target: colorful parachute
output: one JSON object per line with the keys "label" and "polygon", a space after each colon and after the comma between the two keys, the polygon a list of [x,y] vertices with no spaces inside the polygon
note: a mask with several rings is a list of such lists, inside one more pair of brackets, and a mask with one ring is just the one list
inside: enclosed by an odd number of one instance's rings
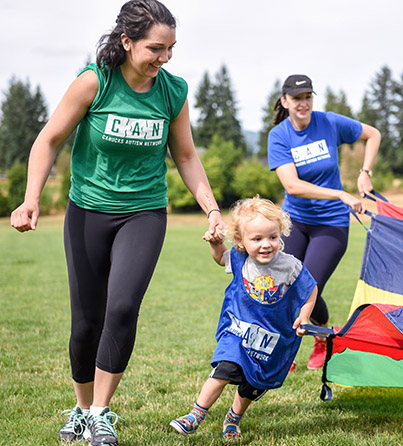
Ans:
{"label": "colorful parachute", "polygon": [[376,196],[384,200],[376,203],[379,214],[368,213],[371,217],[371,224],[367,231],[367,235],[360,276],[352,303],[348,321],[343,328],[333,326],[333,332],[327,337],[327,354],[322,377],[323,385],[321,397],[325,401],[331,399],[331,391],[327,383],[332,382],[346,386],[362,386],[403,387],[403,209],[391,204],[378,194]]}
{"label": "colorful parachute", "polygon": [[378,214],[367,213],[371,216],[371,223],[370,227],[367,231],[366,242],[362,263],[360,277],[355,292],[350,311],[350,316],[357,307],[365,303],[385,303],[399,305],[403,305],[403,220],[398,219]]}
{"label": "colorful parachute", "polygon": [[368,386],[391,387],[403,387],[403,306],[399,306],[383,304],[365,304],[357,308],[346,324],[342,329],[333,327],[334,333],[327,338],[327,356],[323,370],[322,380],[324,384],[322,391],[321,398],[327,400],[331,398],[331,392],[326,383],[331,382],[346,386]]}

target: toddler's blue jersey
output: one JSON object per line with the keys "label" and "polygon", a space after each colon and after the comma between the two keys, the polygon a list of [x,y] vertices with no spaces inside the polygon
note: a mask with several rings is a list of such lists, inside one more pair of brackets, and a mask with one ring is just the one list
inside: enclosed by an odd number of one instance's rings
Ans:
{"label": "toddler's blue jersey", "polygon": [[216,335],[217,345],[211,363],[214,368],[222,360],[235,362],[241,366],[248,382],[255,387],[261,389],[277,388],[281,386],[297,353],[301,340],[296,334],[296,330],[291,327],[300,309],[309,297],[316,283],[304,265],[300,274],[280,300],[270,304],[262,303],[248,295],[243,282],[242,270],[247,254],[237,252],[234,247],[231,251],[231,264],[234,277],[226,290]]}

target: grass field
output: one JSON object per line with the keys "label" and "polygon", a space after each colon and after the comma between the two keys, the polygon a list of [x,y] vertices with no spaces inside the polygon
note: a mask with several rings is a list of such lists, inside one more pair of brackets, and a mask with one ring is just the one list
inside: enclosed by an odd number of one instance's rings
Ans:
{"label": "grass field", "polygon": [[[142,306],[135,350],[124,378],[111,404],[111,408],[126,420],[117,425],[120,446],[149,445],[221,445],[221,427],[223,418],[232,401],[235,388],[228,385],[222,396],[210,411],[205,422],[194,436],[185,438],[172,431],[169,425],[171,419],[188,412],[211,369],[209,363],[215,344],[214,336],[224,291],[230,278],[211,258],[208,245],[200,239],[206,228],[203,221],[177,217],[170,219],[166,242],[156,271]],[[75,402],[71,383],[68,353],[69,325],[69,306],[66,271],[62,240],[62,223],[60,218],[43,218],[35,233],[20,234],[10,228],[7,220],[0,220],[1,271],[0,280],[0,446],[57,445],[56,432],[64,421],[60,411],[74,406]],[[259,402],[252,404],[242,423],[243,437],[242,444],[287,446],[386,445],[403,445],[403,389],[332,387],[334,395],[330,402],[324,403],[319,399],[321,384],[321,371],[307,371],[306,365],[313,343],[312,337],[305,337],[297,357],[297,371],[288,376],[282,388],[268,392]],[[356,223],[351,228],[349,249],[324,294],[329,306],[332,325],[343,325],[347,317],[360,269],[366,231]]]}

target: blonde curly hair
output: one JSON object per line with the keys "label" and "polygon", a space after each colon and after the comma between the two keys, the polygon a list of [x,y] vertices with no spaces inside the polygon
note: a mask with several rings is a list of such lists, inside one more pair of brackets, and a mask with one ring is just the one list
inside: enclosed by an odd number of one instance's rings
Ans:
{"label": "blonde curly hair", "polygon": [[[239,200],[231,207],[231,221],[227,228],[226,235],[236,247],[237,251],[245,251],[245,249],[239,247],[237,240],[242,239],[244,223],[255,218],[257,214],[261,214],[270,221],[278,222],[281,236],[289,236],[292,225],[289,215],[269,200],[256,195],[256,197]],[[284,242],[280,237],[280,250],[284,250]]]}

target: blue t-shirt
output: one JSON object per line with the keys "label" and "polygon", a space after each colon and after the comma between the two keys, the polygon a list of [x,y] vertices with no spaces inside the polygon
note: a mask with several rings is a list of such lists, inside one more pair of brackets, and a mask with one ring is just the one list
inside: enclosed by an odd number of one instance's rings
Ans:
{"label": "blue t-shirt", "polygon": [[[345,143],[351,144],[357,141],[362,132],[362,124],[350,118],[330,112],[312,112],[311,122],[303,131],[296,131],[288,118],[284,120],[270,131],[268,138],[268,155],[269,169],[273,170],[282,165],[294,162],[300,179],[322,187],[343,190],[339,169],[338,146]],[[286,192],[282,208],[296,221],[307,224],[314,225],[349,226],[349,207],[339,200],[325,200],[309,199],[291,195]]]}

